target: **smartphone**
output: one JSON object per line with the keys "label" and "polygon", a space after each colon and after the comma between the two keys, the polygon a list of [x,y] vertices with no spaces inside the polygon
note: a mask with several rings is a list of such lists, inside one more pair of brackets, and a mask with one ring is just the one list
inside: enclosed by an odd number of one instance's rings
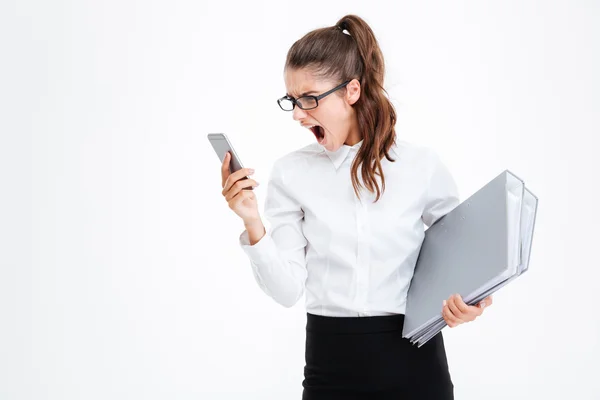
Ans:
{"label": "smartphone", "polygon": [[[235,151],[231,143],[226,134],[222,133],[211,133],[207,135],[207,137],[211,144],[220,160],[222,164],[227,152],[231,152],[230,167],[230,172],[232,173],[244,168],[242,163],[239,157]],[[252,186],[245,188],[252,190]],[[247,176],[240,179],[248,179]]]}

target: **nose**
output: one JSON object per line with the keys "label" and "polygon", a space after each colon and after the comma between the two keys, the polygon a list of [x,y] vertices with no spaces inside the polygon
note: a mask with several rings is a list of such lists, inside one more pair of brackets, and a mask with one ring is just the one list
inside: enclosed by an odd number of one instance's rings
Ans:
{"label": "nose", "polygon": [[297,106],[295,106],[293,112],[293,119],[297,121],[306,118],[307,114],[308,115],[306,111]]}

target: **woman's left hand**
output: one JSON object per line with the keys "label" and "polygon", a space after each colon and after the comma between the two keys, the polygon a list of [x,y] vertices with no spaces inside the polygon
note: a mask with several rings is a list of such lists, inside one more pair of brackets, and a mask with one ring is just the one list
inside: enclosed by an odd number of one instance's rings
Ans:
{"label": "woman's left hand", "polygon": [[492,296],[490,295],[480,302],[475,306],[472,306],[465,304],[459,294],[453,294],[448,299],[443,301],[442,316],[448,326],[453,328],[463,323],[472,321],[482,314],[485,307],[489,307],[492,303]]}

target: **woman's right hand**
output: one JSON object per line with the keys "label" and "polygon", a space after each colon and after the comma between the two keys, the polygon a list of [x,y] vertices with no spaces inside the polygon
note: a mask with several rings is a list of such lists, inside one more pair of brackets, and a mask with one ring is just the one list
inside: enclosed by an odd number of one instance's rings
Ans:
{"label": "woman's right hand", "polygon": [[253,174],[254,170],[248,168],[244,168],[230,174],[230,167],[231,154],[227,152],[222,164],[221,174],[222,176],[222,193],[230,208],[240,217],[241,217],[246,225],[260,220],[256,196],[253,190],[244,190],[244,188],[255,187],[259,185],[254,179],[242,179]]}

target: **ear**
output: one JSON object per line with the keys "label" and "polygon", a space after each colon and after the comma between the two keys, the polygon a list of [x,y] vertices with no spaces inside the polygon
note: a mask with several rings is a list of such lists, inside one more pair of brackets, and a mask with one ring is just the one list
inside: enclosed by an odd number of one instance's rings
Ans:
{"label": "ear", "polygon": [[352,79],[346,86],[346,94],[345,96],[348,103],[348,104],[353,105],[360,98],[361,90],[360,82],[356,79]]}

